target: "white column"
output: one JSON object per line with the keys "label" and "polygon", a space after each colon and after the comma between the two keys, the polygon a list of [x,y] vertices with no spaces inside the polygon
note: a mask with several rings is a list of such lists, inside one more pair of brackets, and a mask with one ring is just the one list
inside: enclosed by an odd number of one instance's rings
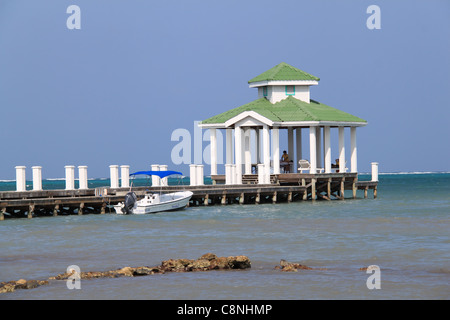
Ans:
{"label": "white column", "polygon": [[211,159],[210,163],[211,167],[211,175],[217,175],[217,139],[216,130],[215,128],[211,128],[210,131],[210,153]]}
{"label": "white column", "polygon": [[[160,186],[168,186],[168,177],[164,177],[166,178],[160,178]],[[160,165],[159,167],[159,171],[167,171],[168,169],[168,165]]]}
{"label": "white column", "polygon": [[251,136],[251,130],[250,128],[246,128],[244,132],[244,156],[245,170],[245,174],[250,174],[252,173],[251,166],[251,148],[250,144]]}
{"label": "white column", "polygon": [[226,163],[229,164],[233,164],[233,157],[232,138],[232,129],[226,129]]}
{"label": "white column", "polygon": [[33,185],[33,190],[36,191],[42,190],[42,167],[40,166],[34,166],[32,167]]}
{"label": "white column", "polygon": [[265,170],[264,169],[265,178],[264,178],[266,183],[269,184],[270,182],[270,137],[269,128],[266,124],[263,127],[263,159]]}
{"label": "white column", "polygon": [[295,160],[293,159],[295,163],[294,166],[294,172],[297,173],[298,171],[298,161],[302,159],[302,131],[301,133],[302,128],[298,127],[297,129],[296,127],[296,158]]}
{"label": "white column", "polygon": [[316,129],[316,144],[317,142],[316,151],[316,164],[318,168],[323,168],[322,161],[322,142],[321,127],[317,126]]}
{"label": "white column", "polygon": [[378,181],[378,162],[372,162],[371,165],[372,173],[372,177],[371,181]]}
{"label": "white column", "polygon": [[126,188],[129,187],[129,170],[130,166],[128,165],[122,165],[120,166],[121,170],[121,186],[122,188]]}
{"label": "white column", "polygon": [[202,165],[196,165],[196,181],[197,185],[204,185],[204,166]]}
{"label": "white column", "polygon": [[241,127],[237,126],[235,128],[235,153],[236,173],[236,184],[242,184],[242,131]]}
{"label": "white column", "polygon": [[26,191],[26,171],[25,173],[26,166],[17,166],[15,167],[16,171],[16,191]]}
{"label": "white column", "polygon": [[329,126],[325,126],[324,129],[324,148],[325,156],[325,173],[331,173],[331,152],[330,133],[330,128]]}
{"label": "white column", "polygon": [[79,189],[88,189],[87,169],[87,166],[78,166],[79,174],[78,172],[79,180]]}
{"label": "white column", "polygon": [[339,171],[340,173],[344,173],[346,164],[345,161],[345,134],[344,127],[339,127],[338,132],[339,138]]}
{"label": "white column", "polygon": [[289,160],[294,160],[294,136],[293,127],[288,127],[288,152]]}
{"label": "white column", "polygon": [[196,166],[195,164],[191,164],[189,165],[190,169],[190,184],[191,186],[195,186],[197,185],[197,181]]}
{"label": "white column", "polygon": [[274,174],[280,174],[280,157],[279,138],[279,128],[277,127],[273,127],[272,132],[273,153],[273,160]]}
{"label": "white column", "polygon": [[232,183],[232,164],[227,164],[229,163],[225,164],[225,184],[227,185],[231,185]]}
{"label": "white column", "polygon": [[316,159],[317,154],[316,151],[317,144],[316,143],[316,127],[314,126],[310,126],[309,130],[310,142],[310,164],[311,168],[310,169],[310,173],[316,173],[317,164]]}
{"label": "white column", "polygon": [[256,158],[255,156],[256,162],[257,164],[261,163],[261,155],[260,157],[261,150],[260,143],[261,145],[260,138],[260,132],[259,128],[256,128],[255,131],[255,146]]}
{"label": "white column", "polygon": [[264,184],[266,183],[265,176],[265,165],[263,164],[258,163],[257,165],[258,175],[258,184]]}
{"label": "white column", "polygon": [[356,173],[357,173],[357,146],[356,131],[356,127],[351,127],[351,172]]}
{"label": "white column", "polygon": [[119,166],[117,165],[110,165],[110,184],[111,188],[119,188]]}
{"label": "white column", "polygon": [[232,164],[231,167],[231,175],[232,179],[231,180],[231,184],[233,184],[233,185],[237,184],[236,166],[235,164],[234,164]]}
{"label": "white column", "polygon": [[[152,186],[159,186],[161,185],[161,181],[160,177],[156,176],[157,175],[152,175],[151,178],[152,182]],[[152,164],[151,167],[151,171],[158,171],[160,170],[160,166],[157,164]]]}
{"label": "white column", "polygon": [[67,165],[69,166],[65,166],[65,189],[68,190],[73,190],[75,189],[74,176],[74,170],[75,166],[71,165]]}

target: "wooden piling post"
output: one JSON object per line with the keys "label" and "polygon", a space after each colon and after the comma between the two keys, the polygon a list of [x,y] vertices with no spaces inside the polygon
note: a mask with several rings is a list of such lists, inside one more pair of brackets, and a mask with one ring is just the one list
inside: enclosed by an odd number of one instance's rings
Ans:
{"label": "wooden piling post", "polygon": [[356,199],[357,188],[356,185],[357,179],[355,178],[354,180],[353,178],[352,187],[353,198]]}
{"label": "wooden piling post", "polygon": [[364,192],[364,198],[366,198],[367,200],[368,194],[368,187],[365,187]]}
{"label": "wooden piling post", "polygon": [[292,202],[292,192],[289,192],[288,195],[288,200],[287,198],[288,202]]}
{"label": "wooden piling post", "polygon": [[53,215],[54,216],[58,216],[59,204],[57,204],[54,206]]}
{"label": "wooden piling post", "polygon": [[6,207],[3,207],[0,212],[0,221],[3,221],[4,219],[4,215],[6,212]]}
{"label": "wooden piling post", "polygon": [[377,186],[375,186],[374,189],[374,199],[378,198],[377,197]]}
{"label": "wooden piling post", "polygon": [[239,200],[239,204],[244,204],[244,193],[241,193]]}
{"label": "wooden piling post", "polygon": [[106,204],[107,203],[103,202],[101,208],[100,214],[105,214],[106,212]]}
{"label": "wooden piling post", "polygon": [[277,192],[276,190],[273,194],[272,198],[272,202],[275,204],[277,201]]}
{"label": "wooden piling post", "polygon": [[83,215],[83,213],[84,203],[80,203],[80,206],[78,210],[78,215]]}
{"label": "wooden piling post", "polygon": [[331,186],[332,178],[328,178],[327,187],[327,195],[328,199],[331,199]]}
{"label": "wooden piling post", "polygon": [[[303,200],[307,200],[307,193],[306,190],[303,194]],[[302,186],[306,186],[306,181],[303,177],[302,180]]]}
{"label": "wooden piling post", "polygon": [[312,200],[316,200],[316,180],[317,179],[313,178],[311,180],[311,194]]}
{"label": "wooden piling post", "polygon": [[344,200],[345,196],[344,198],[345,184],[345,178],[344,176],[341,180],[340,185],[340,192],[341,200]]}
{"label": "wooden piling post", "polygon": [[222,205],[226,205],[227,201],[226,194],[224,193],[222,194],[221,203]]}
{"label": "wooden piling post", "polygon": [[27,218],[30,219],[32,218],[35,208],[35,206],[36,205],[33,204],[29,205],[29,206]]}
{"label": "wooden piling post", "polygon": [[255,204],[259,204],[260,202],[260,192],[257,192],[255,199]]}
{"label": "wooden piling post", "polygon": [[207,206],[209,205],[209,194],[206,194],[204,200],[204,205]]}

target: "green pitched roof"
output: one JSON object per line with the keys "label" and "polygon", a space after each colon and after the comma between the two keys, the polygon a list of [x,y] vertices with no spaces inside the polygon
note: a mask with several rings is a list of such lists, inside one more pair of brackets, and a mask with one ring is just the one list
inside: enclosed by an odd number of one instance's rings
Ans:
{"label": "green pitched roof", "polygon": [[290,80],[310,80],[319,81],[319,78],[305,72],[290,65],[283,62],[248,81],[248,83],[263,81],[269,81]]}
{"label": "green pitched roof", "polygon": [[239,107],[230,110],[202,121],[202,124],[219,124],[224,123],[230,119],[245,111],[253,111],[275,122],[302,121],[325,121],[348,122],[361,122],[366,123],[367,121],[363,119],[313,100],[309,103],[297,99],[290,96],[289,97],[274,104],[273,104],[265,98],[261,98]]}

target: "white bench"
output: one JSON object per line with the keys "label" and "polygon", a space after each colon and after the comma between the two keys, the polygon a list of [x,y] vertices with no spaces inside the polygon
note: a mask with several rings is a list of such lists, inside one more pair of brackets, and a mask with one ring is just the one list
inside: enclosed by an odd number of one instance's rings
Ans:
{"label": "white bench", "polygon": [[[311,166],[308,160],[303,160],[303,159],[298,161],[298,171],[300,171],[300,173],[303,173],[304,170],[311,170]],[[321,174],[324,170],[324,168],[316,168],[316,170],[318,170]]]}

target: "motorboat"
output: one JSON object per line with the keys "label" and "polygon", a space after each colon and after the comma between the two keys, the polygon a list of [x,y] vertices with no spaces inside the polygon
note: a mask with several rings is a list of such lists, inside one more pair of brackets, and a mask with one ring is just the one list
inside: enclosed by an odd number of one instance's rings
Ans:
{"label": "motorboat", "polygon": [[[136,193],[130,190],[125,196],[124,202],[121,202],[114,206],[114,208],[117,214],[143,214],[177,210],[182,209],[186,207],[193,194],[191,191],[179,191],[167,193],[157,192],[152,193],[150,192],[146,193],[142,199],[138,200]],[[152,176],[153,174],[162,178],[175,174],[182,174],[181,172],[171,171],[140,171],[129,175],[133,176],[141,174]]]}

